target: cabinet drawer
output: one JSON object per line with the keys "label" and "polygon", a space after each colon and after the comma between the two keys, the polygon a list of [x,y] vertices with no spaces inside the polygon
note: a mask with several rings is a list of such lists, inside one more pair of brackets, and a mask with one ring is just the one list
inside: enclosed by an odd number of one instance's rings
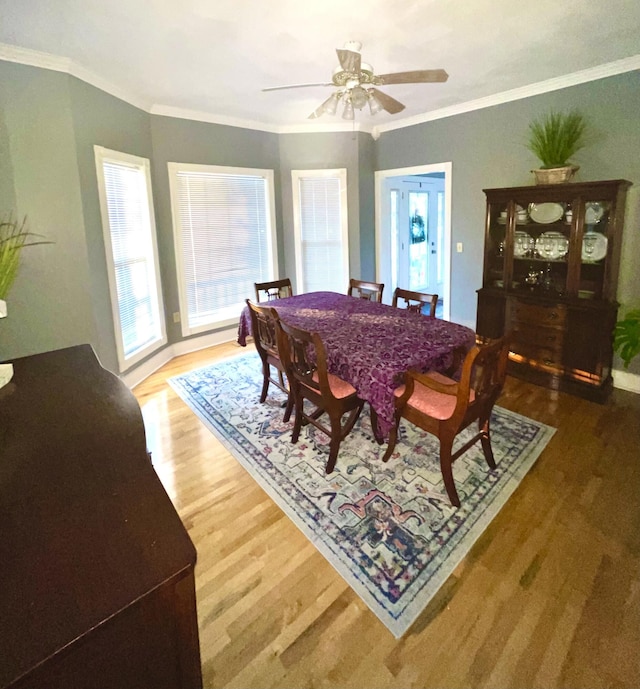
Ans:
{"label": "cabinet drawer", "polygon": [[564,340],[564,332],[561,328],[545,327],[541,327],[537,325],[531,324],[514,323],[512,331],[512,343],[526,346],[530,345],[552,349],[555,351],[561,350]]}
{"label": "cabinet drawer", "polygon": [[563,327],[566,321],[566,306],[561,304],[548,305],[537,305],[515,300],[510,303],[510,314],[512,326],[515,327],[519,324],[526,324],[540,326]]}
{"label": "cabinet drawer", "polygon": [[532,343],[528,343],[514,342],[510,348],[513,353],[531,360],[535,363],[551,366],[562,366],[562,348],[553,348],[536,345]]}

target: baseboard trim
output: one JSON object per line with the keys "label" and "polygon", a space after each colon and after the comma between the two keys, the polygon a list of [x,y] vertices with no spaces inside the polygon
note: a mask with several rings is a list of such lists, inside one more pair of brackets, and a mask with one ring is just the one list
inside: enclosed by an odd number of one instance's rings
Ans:
{"label": "baseboard trim", "polygon": [[612,370],[613,384],[615,388],[620,389],[638,394],[640,394],[640,375],[636,374],[633,374],[623,370],[616,370]]}
{"label": "baseboard trim", "polygon": [[237,325],[235,327],[180,341],[166,347],[131,371],[120,375],[121,380],[131,389],[142,382],[158,369],[176,357],[220,344],[234,341],[237,336]]}

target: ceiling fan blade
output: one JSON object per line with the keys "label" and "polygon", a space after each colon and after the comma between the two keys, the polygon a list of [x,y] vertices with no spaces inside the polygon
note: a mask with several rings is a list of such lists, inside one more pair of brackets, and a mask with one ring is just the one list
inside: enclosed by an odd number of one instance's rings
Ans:
{"label": "ceiling fan blade", "polygon": [[339,61],[341,67],[344,71],[359,74],[361,67],[361,56],[359,52],[343,49],[337,49],[336,51]]}
{"label": "ceiling fan blade", "polygon": [[420,70],[392,73],[377,76],[377,82],[381,85],[416,83],[426,83],[445,82],[448,78],[448,74],[442,69],[434,70]]}
{"label": "ceiling fan blade", "polygon": [[309,87],[324,86],[333,86],[334,84],[330,82],[323,82],[319,83],[310,83],[289,85],[273,87],[263,88],[262,91],[265,92],[271,91],[288,89]]}
{"label": "ceiling fan blade", "polygon": [[398,101],[377,89],[368,89],[373,92],[373,94],[379,103],[382,105],[383,109],[391,114],[395,114],[405,109],[404,105]]}

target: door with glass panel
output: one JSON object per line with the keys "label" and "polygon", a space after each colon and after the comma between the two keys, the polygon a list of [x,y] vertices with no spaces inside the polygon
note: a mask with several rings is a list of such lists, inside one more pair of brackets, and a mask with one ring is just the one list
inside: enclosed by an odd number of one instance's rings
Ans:
{"label": "door with glass panel", "polygon": [[390,221],[392,232],[395,236],[392,246],[397,256],[397,285],[406,289],[432,293],[442,294],[444,255],[444,183],[441,178],[408,178],[399,183],[396,189],[391,189],[390,208],[391,216]]}

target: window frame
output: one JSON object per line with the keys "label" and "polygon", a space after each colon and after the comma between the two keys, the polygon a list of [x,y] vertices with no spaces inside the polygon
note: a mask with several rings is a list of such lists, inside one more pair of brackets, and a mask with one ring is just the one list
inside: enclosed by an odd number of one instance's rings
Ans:
{"label": "window frame", "polygon": [[[190,326],[188,315],[188,299],[185,280],[185,270],[182,252],[182,232],[179,209],[177,176],[179,172],[209,173],[223,175],[263,177],[266,183],[266,211],[269,259],[271,270],[267,280],[274,280],[278,274],[278,253],[275,208],[275,200],[274,169],[246,168],[200,164],[167,162],[174,244],[182,335],[187,336],[208,332],[237,325],[240,314],[236,317],[227,317],[219,318],[198,326]],[[252,293],[246,297],[253,297]]]}
{"label": "window frame", "polygon": [[310,177],[323,178],[338,178],[340,185],[340,208],[341,242],[343,251],[342,264],[342,279],[345,291],[349,282],[349,238],[348,215],[347,174],[347,168],[335,168],[333,169],[321,169],[303,170],[299,169],[291,171],[293,208],[295,261],[296,265],[296,283],[298,291],[304,291],[304,264],[302,252],[301,204],[300,183],[301,179]]}
{"label": "window frame", "polygon": [[[167,344],[166,318],[163,299],[157,240],[157,234],[150,169],[150,159],[94,145],[94,154],[97,177],[97,183],[110,297],[116,349],[120,373],[125,371]],[[160,337],[154,340],[144,347],[127,356],[125,351],[117,288],[116,270],[113,252],[113,247],[104,169],[105,162],[131,167],[140,170],[144,175],[148,216],[148,226],[151,255],[155,285],[154,293],[158,313]]]}

